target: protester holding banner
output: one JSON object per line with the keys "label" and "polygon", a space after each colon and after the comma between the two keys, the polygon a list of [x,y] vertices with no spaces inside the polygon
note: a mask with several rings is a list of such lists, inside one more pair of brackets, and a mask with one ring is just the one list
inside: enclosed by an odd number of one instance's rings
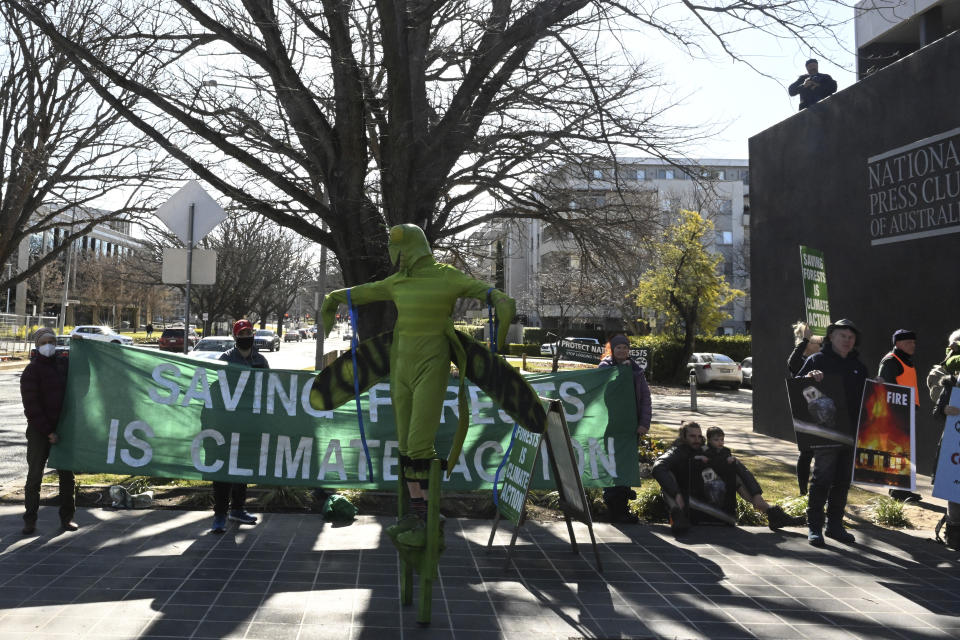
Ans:
{"label": "protester holding banner", "polygon": [[[813,546],[821,547],[825,545],[824,534],[841,542],[853,544],[856,538],[844,528],[843,519],[853,468],[853,447],[842,444],[825,444],[814,447],[814,465],[809,492],[807,518],[809,530],[808,541]],[[856,348],[859,338],[859,331],[853,322],[847,319],[842,319],[830,324],[827,329],[827,339],[821,351],[808,358],[796,377],[809,377],[819,381],[827,374],[836,374],[841,378],[850,424],[857,424],[860,404],[868,369],[859,359],[859,354]],[[824,509],[826,505],[826,531],[824,531]]]}
{"label": "protester holding banner", "polygon": [[[59,442],[57,428],[65,397],[68,366],[68,359],[55,357],[56,336],[53,330],[43,327],[34,333],[37,354],[29,363],[21,375],[20,390],[27,422],[26,438],[28,471],[24,491],[24,501],[25,505],[23,535],[29,535],[34,533],[38,516],[42,478],[51,447]],[[79,527],[73,520],[75,509],[75,477],[72,470],[58,469],[60,503],[59,512],[62,529],[74,532]]]}
{"label": "protester holding banner", "polygon": [[[808,325],[801,321],[797,321],[793,326],[795,341],[795,347],[788,357],[787,364],[790,376],[796,376],[808,357],[819,351],[823,345],[822,337],[813,335]],[[809,449],[804,449],[799,452],[796,467],[796,473],[800,495],[805,495],[807,491],[810,473],[810,467],[813,457],[813,452]]]}
{"label": "protester holding banner", "polygon": [[[691,527],[690,512],[691,478],[695,470],[699,470],[702,464],[697,458],[704,455],[704,440],[699,423],[686,420],[680,427],[677,438],[669,449],[657,459],[652,470],[653,475],[660,485],[670,513],[672,533],[679,536]],[[797,526],[803,522],[799,519],[790,517],[778,506],[772,506],[763,499],[761,487],[751,472],[738,460],[734,459],[736,490],[759,511],[767,515],[770,529],[775,530],[787,526]]]}
{"label": "protester holding banner", "polygon": [[[612,337],[608,342],[606,350],[597,368],[614,366],[629,365],[633,373],[637,421],[637,441],[649,431],[652,411],[650,391],[642,368],[630,355],[630,346],[627,337],[621,334]],[[603,493],[604,501],[608,508],[610,521],[632,524],[638,522],[638,517],[628,509],[628,500],[637,498],[635,491],[627,486],[604,487]]]}
{"label": "protester holding banner", "polygon": [[[941,441],[937,446],[938,458],[942,443],[943,431],[947,418],[960,415],[960,408],[953,406],[949,404],[952,391],[956,385],[960,369],[960,328],[948,336],[948,344],[944,361],[933,369],[927,378],[927,383],[930,390],[931,400],[935,403],[934,414],[939,420],[941,427]],[[947,547],[960,551],[960,502],[948,501],[945,525],[945,543]],[[932,479],[935,483],[937,470],[935,465]],[[948,375],[941,375],[945,369]]]}
{"label": "protester holding banner", "polygon": [[[257,518],[245,510],[247,484],[213,481],[214,499],[214,522],[211,530],[215,533],[225,533],[227,519],[243,524],[253,525],[259,522]],[[252,323],[244,318],[235,322],[232,331],[236,345],[221,354],[219,360],[238,365],[259,369],[269,369],[269,364],[266,359],[254,346],[254,332]]]}

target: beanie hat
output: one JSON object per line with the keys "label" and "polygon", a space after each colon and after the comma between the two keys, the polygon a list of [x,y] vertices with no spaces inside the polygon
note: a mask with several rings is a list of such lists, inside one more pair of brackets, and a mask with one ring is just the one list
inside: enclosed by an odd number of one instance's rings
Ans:
{"label": "beanie hat", "polygon": [[617,346],[621,344],[629,346],[629,341],[625,336],[621,335],[617,335],[612,337],[609,341],[610,347],[612,349]]}
{"label": "beanie hat", "polygon": [[51,336],[55,338],[56,336],[55,332],[51,329],[47,327],[40,327],[34,334],[34,340],[35,344],[39,344],[41,338],[47,335]]}
{"label": "beanie hat", "polygon": [[904,329],[899,329],[893,333],[892,340],[894,344],[898,341],[903,340],[916,340],[916,333],[912,331]]}
{"label": "beanie hat", "polygon": [[250,321],[245,319],[242,319],[235,322],[233,326],[232,333],[235,338],[239,332],[245,329],[253,329],[253,325]]}

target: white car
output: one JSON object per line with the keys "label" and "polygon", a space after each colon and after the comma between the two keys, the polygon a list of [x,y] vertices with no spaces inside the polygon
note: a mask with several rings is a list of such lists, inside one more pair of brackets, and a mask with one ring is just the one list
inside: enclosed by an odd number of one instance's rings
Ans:
{"label": "white car", "polygon": [[697,385],[715,384],[720,385],[727,385],[737,390],[742,384],[742,374],[741,365],[732,360],[728,355],[715,353],[693,353],[688,362],[688,372],[695,371]]}
{"label": "white car", "polygon": [[219,360],[220,355],[234,346],[235,342],[233,338],[228,336],[212,336],[201,339],[196,345],[190,353],[189,357],[198,359]]}
{"label": "white car", "polygon": [[[599,345],[601,344],[599,340],[595,338],[581,337],[567,337],[563,339],[565,340],[583,344]],[[542,355],[547,355],[551,356],[555,355],[557,347],[557,342],[553,343],[548,343],[541,345],[540,351]]]}
{"label": "white car", "polygon": [[122,335],[116,332],[110,326],[86,325],[78,325],[70,333],[70,338],[78,338],[92,340],[97,340],[116,344],[133,345],[133,339],[127,336]]}

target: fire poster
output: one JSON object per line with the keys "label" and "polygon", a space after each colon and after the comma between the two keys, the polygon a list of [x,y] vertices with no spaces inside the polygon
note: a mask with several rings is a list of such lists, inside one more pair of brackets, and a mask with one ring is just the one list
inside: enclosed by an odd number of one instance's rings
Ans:
{"label": "fire poster", "polygon": [[868,380],[865,385],[859,416],[853,474],[853,482],[857,484],[915,490],[916,486],[915,456],[914,389],[910,387]]}
{"label": "fire poster", "polygon": [[[940,447],[932,496],[953,502],[960,502],[960,414],[946,417]],[[955,387],[951,390],[950,405],[960,409],[960,388]]]}
{"label": "fire poster", "polygon": [[850,415],[848,411],[841,376],[826,373],[819,383],[812,378],[788,378],[786,382],[797,442],[799,450],[806,450],[813,447],[840,444],[853,447],[855,440],[855,425],[851,424]]}

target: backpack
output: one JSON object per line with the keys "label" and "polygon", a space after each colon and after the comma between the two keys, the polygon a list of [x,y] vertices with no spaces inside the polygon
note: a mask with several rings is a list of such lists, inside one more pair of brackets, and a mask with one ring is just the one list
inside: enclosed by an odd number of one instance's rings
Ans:
{"label": "backpack", "polygon": [[949,382],[952,386],[952,374],[946,369],[944,361],[933,366],[927,375],[926,382],[929,392],[930,398],[934,405],[937,406],[945,390],[945,384]]}

